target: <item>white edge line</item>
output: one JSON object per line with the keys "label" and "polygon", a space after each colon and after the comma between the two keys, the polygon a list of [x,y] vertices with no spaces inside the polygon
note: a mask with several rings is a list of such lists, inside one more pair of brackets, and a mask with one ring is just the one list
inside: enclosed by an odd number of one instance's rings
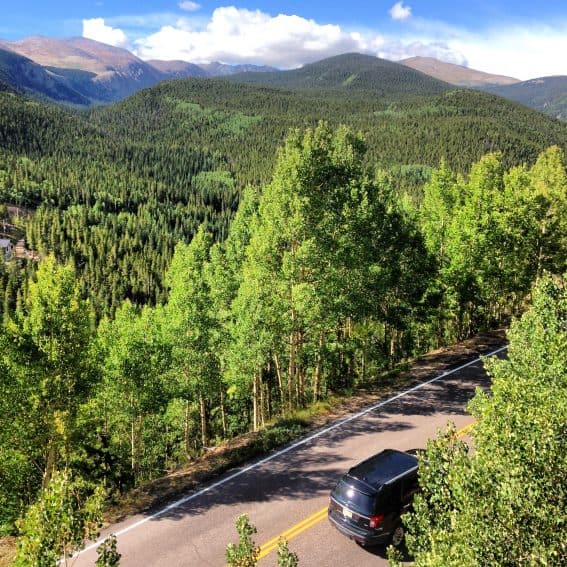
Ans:
{"label": "white edge line", "polygon": [[[118,531],[114,535],[118,537],[134,529],[147,522],[157,518],[174,509],[236,478],[249,471],[317,438],[322,435],[392,402],[408,394],[449,375],[453,374],[486,358],[490,357],[508,348],[507,345],[500,348],[460,366],[421,383],[384,401],[378,403],[346,418],[299,441],[248,466],[235,472],[228,476],[190,495],[175,501],[161,510],[138,521]],[[105,540],[102,538],[77,553],[72,557],[77,557],[99,546]]]}

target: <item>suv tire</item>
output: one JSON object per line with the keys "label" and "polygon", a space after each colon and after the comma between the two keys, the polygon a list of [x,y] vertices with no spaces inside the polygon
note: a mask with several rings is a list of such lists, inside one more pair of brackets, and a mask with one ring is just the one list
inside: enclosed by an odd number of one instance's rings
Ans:
{"label": "suv tire", "polygon": [[390,542],[394,547],[399,548],[403,544],[404,540],[405,532],[404,527],[402,523],[398,523],[393,530],[391,535]]}

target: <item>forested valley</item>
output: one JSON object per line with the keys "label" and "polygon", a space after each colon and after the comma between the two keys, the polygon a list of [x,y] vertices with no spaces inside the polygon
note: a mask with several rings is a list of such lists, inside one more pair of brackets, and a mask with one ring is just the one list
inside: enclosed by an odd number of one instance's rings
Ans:
{"label": "forested valley", "polygon": [[225,439],[264,426],[337,392],[344,392],[421,353],[508,321],[528,306],[533,284],[547,275],[567,273],[567,125],[489,95],[466,91],[397,98],[299,92],[220,81],[189,80],[166,83],[139,93],[114,106],[82,112],[44,105],[9,93],[0,93],[0,221],[4,236],[25,240],[26,253],[9,261],[0,256],[1,309],[0,354],[0,533],[15,533],[17,521],[60,470],[69,470],[88,487],[102,486],[111,495],[170,472]]}

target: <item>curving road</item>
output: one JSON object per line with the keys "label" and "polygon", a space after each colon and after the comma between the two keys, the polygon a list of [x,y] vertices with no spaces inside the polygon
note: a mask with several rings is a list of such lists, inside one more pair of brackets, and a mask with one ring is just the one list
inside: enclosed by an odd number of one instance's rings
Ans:
{"label": "curving road", "polygon": [[[488,381],[480,361],[476,360],[438,376],[322,430],[281,451],[245,468],[228,473],[212,484],[152,515],[139,515],[111,527],[102,537],[111,532],[118,535],[118,550],[122,554],[121,567],[190,567],[223,566],[226,546],[229,541],[236,542],[235,519],[242,513],[247,513],[258,530],[254,541],[263,547],[259,567],[278,565],[275,550],[277,536],[286,533],[290,549],[298,553],[301,567],[356,567],[387,565],[382,548],[365,550],[341,535],[327,522],[325,511],[330,490],[342,473],[355,463],[389,446],[403,450],[420,447],[451,419],[459,430],[473,420],[465,411],[466,402],[473,396],[476,387],[487,387]],[[78,567],[95,565],[97,555],[92,545],[74,560],[73,566]],[[503,354],[503,348],[493,354]]]}

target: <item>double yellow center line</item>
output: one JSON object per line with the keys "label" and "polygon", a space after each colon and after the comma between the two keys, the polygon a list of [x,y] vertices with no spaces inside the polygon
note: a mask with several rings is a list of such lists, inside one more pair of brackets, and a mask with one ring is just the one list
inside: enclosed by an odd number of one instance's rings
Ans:
{"label": "double yellow center line", "polygon": [[[277,549],[281,539],[289,541],[296,537],[303,532],[317,524],[326,518],[328,507],[326,506],[307,518],[288,529],[272,539],[260,547],[260,551],[258,556],[258,560],[268,555]],[[461,437],[467,434],[477,422],[473,422],[457,431],[457,437]]]}

